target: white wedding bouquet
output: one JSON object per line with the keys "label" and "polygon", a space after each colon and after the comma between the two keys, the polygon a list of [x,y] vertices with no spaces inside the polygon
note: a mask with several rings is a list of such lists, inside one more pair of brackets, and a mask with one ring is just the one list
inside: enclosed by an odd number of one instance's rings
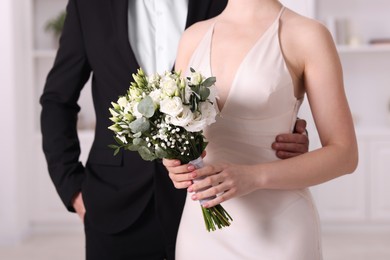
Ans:
{"label": "white wedding bouquet", "polygon": [[[206,78],[191,68],[191,75],[185,79],[177,72],[166,72],[162,75],[156,74],[147,77],[141,68],[133,76],[134,81],[130,85],[126,95],[120,96],[116,103],[112,102],[109,110],[112,117],[110,119],[114,124],[109,127],[115,134],[114,138],[117,144],[110,145],[116,155],[121,149],[137,151],[144,160],[152,160],[165,158],[172,159],[178,159],[184,164],[191,163],[198,168],[203,166],[202,158],[201,156],[208,143],[203,134],[204,128],[214,122],[217,114],[214,104],[216,102],[215,77]],[[212,231],[230,225],[231,217],[221,205],[208,208],[201,207],[207,231]]]}

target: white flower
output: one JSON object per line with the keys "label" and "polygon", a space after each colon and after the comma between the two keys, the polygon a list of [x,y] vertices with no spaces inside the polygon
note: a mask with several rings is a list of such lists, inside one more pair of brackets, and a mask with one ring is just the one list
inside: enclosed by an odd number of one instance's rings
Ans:
{"label": "white flower", "polygon": [[215,122],[215,117],[216,119],[217,112],[214,105],[209,102],[202,102],[199,104],[199,108],[202,115],[202,118],[206,120],[207,121],[207,125],[209,125]]}
{"label": "white flower", "polygon": [[186,87],[187,83],[186,79],[184,78],[180,78],[179,84],[179,88],[184,89]]}
{"label": "white flower", "polygon": [[198,112],[194,114],[194,118],[193,119],[188,125],[184,127],[187,131],[192,132],[198,132],[203,130],[208,124],[207,125],[207,120],[204,118],[202,118],[202,114]]}
{"label": "white flower", "polygon": [[192,72],[190,78],[191,76],[191,82],[190,80],[191,85],[198,85],[203,82],[203,78],[201,74],[197,72]]}
{"label": "white flower", "polygon": [[211,103],[207,102],[201,102],[199,105],[200,112],[198,112],[194,114],[194,118],[188,125],[184,127],[187,131],[192,132],[196,132],[204,130],[207,126],[215,122],[216,112],[215,108]]}
{"label": "white flower", "polygon": [[129,92],[129,96],[131,100],[140,101],[142,98],[142,91],[141,93],[140,89],[130,88]]}
{"label": "white flower", "polygon": [[175,97],[171,98],[167,98],[163,99],[160,103],[160,110],[161,112],[171,116],[174,117],[175,117],[180,114],[183,110],[183,106],[182,101],[180,97]]}
{"label": "white flower", "polygon": [[148,83],[154,88],[156,88],[159,84],[160,78],[159,74],[156,73],[156,74],[151,75],[148,79]]}
{"label": "white flower", "polygon": [[187,85],[185,87],[185,98],[184,96],[185,100],[183,100],[187,103],[189,103],[190,97],[191,96],[193,92],[191,88]]}
{"label": "white flower", "polygon": [[175,79],[169,76],[166,76],[161,79],[160,84],[161,88],[163,93],[168,96],[171,97],[176,96],[179,91],[179,89]]}
{"label": "white flower", "polygon": [[119,135],[120,134],[116,135],[117,138],[121,140],[124,144],[127,144],[127,140],[126,140],[125,136]]}
{"label": "white flower", "polygon": [[182,112],[175,117],[170,116],[168,115],[166,119],[166,121],[176,126],[180,126],[182,127],[186,126],[192,121],[194,116],[190,109],[186,106],[184,106]]}
{"label": "white flower", "polygon": [[158,105],[160,103],[161,97],[161,93],[162,95],[161,89],[156,89],[152,91],[149,95],[152,99],[155,104]]}
{"label": "white flower", "polygon": [[115,109],[109,108],[109,110],[112,116],[117,117],[121,115],[114,110]]}
{"label": "white flower", "polygon": [[120,97],[117,102],[118,104],[121,108],[125,108],[127,106],[128,102],[126,97]]}
{"label": "white flower", "polygon": [[123,111],[124,114],[129,114],[129,112],[133,113],[131,112],[132,110],[132,104],[135,102],[130,103],[128,102],[124,108]]}

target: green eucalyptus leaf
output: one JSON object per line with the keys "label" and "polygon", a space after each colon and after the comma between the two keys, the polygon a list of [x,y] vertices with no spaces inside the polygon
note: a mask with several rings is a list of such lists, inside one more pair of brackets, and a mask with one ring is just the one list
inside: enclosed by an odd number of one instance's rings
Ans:
{"label": "green eucalyptus leaf", "polygon": [[216,80],[216,77],[210,77],[206,79],[202,84],[203,86],[208,88],[209,87],[210,87],[215,84]]}
{"label": "green eucalyptus leaf", "polygon": [[158,147],[155,149],[155,153],[158,158],[167,158],[168,155],[167,150],[166,152],[163,148],[159,147]]}
{"label": "green eucalyptus leaf", "polygon": [[146,131],[150,128],[150,124],[148,120],[146,118],[142,117],[143,118],[139,118],[130,123],[129,126],[132,132],[135,133],[141,132],[141,133]]}
{"label": "green eucalyptus leaf", "polygon": [[115,156],[120,152],[120,148],[119,146],[116,150],[115,148],[114,155]]}
{"label": "green eucalyptus leaf", "polygon": [[135,133],[133,136],[134,138],[138,138],[142,136],[142,132],[137,132],[139,133]]}
{"label": "green eucalyptus leaf", "polygon": [[130,144],[129,144],[125,147],[127,150],[134,151],[138,151],[139,147],[138,145]]}
{"label": "green eucalyptus leaf", "polygon": [[204,101],[209,97],[210,93],[210,89],[204,86],[201,86],[199,90],[200,100]]}
{"label": "green eucalyptus leaf", "polygon": [[146,96],[143,100],[139,102],[138,107],[137,107],[139,112],[144,116],[147,118],[149,118],[153,116],[155,111],[155,108],[154,103],[151,97],[150,96]]}
{"label": "green eucalyptus leaf", "polygon": [[197,85],[195,86],[191,86],[191,88],[193,92],[194,93],[198,94],[199,92],[199,86]]}
{"label": "green eucalyptus leaf", "polygon": [[139,148],[138,151],[140,155],[144,160],[151,161],[155,159],[156,159],[156,157],[147,147],[143,146]]}
{"label": "green eucalyptus leaf", "polygon": [[116,149],[120,147],[117,145],[112,144],[108,145],[109,148]]}
{"label": "green eucalyptus leaf", "polygon": [[136,138],[133,140],[133,144],[137,146],[146,146],[147,144],[145,140],[141,138]]}

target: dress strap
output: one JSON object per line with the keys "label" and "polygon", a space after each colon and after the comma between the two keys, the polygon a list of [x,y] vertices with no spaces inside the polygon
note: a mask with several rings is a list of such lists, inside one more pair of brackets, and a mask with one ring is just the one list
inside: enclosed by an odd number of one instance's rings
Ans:
{"label": "dress strap", "polygon": [[279,20],[283,14],[285,10],[286,9],[284,5],[282,5],[282,7],[277,18],[277,20]]}

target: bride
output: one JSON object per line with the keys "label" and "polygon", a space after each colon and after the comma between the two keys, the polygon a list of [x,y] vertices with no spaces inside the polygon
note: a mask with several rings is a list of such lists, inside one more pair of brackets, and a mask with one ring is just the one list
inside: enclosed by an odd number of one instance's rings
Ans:
{"label": "bride", "polygon": [[[357,144],[352,120],[343,85],[342,70],[335,46],[329,32],[317,21],[301,16],[286,8],[278,0],[229,0],[226,9],[217,17],[196,24],[186,30],[182,37],[177,57],[176,70],[188,71],[192,67],[206,76],[215,76],[219,96],[216,105],[220,112],[216,122],[204,131],[210,145],[206,148],[205,167],[196,170],[193,165],[181,165],[178,160],[163,160],[165,165],[176,188],[186,188],[189,192],[182,217],[177,240],[176,255],[177,260],[202,259],[218,259],[313,260],[322,259],[321,250],[319,221],[314,203],[308,188],[354,171],[357,165]],[[303,96],[307,96],[322,144],[321,148],[287,160],[279,160],[269,148],[277,134],[292,131]],[[209,233],[205,230],[197,201],[216,195],[217,197],[204,203],[202,207],[211,207],[221,203],[234,219],[231,226]],[[195,183],[191,181],[197,178],[205,178]]]}

